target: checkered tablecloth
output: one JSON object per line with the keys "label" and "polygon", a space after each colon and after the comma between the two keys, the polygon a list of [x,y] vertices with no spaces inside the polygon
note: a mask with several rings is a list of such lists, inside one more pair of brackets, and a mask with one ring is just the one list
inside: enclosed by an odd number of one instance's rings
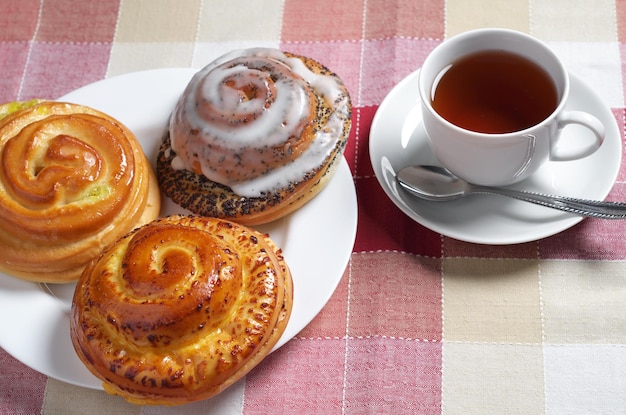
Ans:
{"label": "checkered tablecloth", "polygon": [[[505,246],[491,246],[465,243],[434,233],[409,219],[386,197],[373,173],[368,154],[369,131],[374,115],[385,96],[401,80],[419,67],[430,50],[449,36],[476,27],[505,27],[527,32],[547,42],[563,60],[569,70],[583,78],[612,111],[623,136],[625,114],[623,73],[626,62],[626,0],[361,0],[284,1],[133,0],[105,1],[81,0],[0,0],[0,102],[40,97],[55,98],[94,81],[124,73],[162,67],[201,67],[225,52],[241,47],[271,46],[316,58],[341,76],[349,88],[354,105],[353,128],[345,156],[353,175],[359,203],[357,236],[349,264],[335,294],[312,323],[236,385],[214,399],[175,408],[133,406],[99,391],[72,386],[37,373],[0,349],[0,413],[7,414],[279,414],[611,414],[626,413],[626,221],[586,220],[563,233],[535,242]],[[608,199],[626,200],[624,166]]]}

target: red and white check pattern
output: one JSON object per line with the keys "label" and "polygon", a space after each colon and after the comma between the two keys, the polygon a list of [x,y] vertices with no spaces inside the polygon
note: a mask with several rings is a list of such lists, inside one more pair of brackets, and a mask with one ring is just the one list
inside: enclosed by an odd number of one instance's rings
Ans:
{"label": "red and white check pattern", "polygon": [[[167,414],[171,413],[318,414],[409,413],[432,414],[527,414],[624,413],[626,405],[626,222],[587,220],[565,232],[537,242],[508,246],[485,246],[460,242],[429,231],[403,215],[386,197],[373,174],[368,155],[369,128],[378,106],[393,86],[420,66],[429,51],[448,36],[471,28],[491,26],[507,27],[531,33],[550,44],[572,72],[581,76],[611,108],[623,135],[624,128],[624,64],[626,60],[626,2],[622,0],[543,0],[481,1],[447,0],[277,1],[137,0],[112,1],[32,0],[0,0],[0,102],[37,97],[54,98],[91,82],[127,72],[162,67],[201,67],[223,53],[238,47],[271,46],[316,58],[344,78],[354,103],[354,125],[345,155],[354,176],[359,206],[358,233],[351,260],[337,291],[317,318],[294,339],[264,361],[249,376],[215,399],[178,408],[136,407],[98,391],[83,389],[44,377],[0,350],[0,413],[92,413]],[[609,199],[626,200],[626,172],[623,166]]]}

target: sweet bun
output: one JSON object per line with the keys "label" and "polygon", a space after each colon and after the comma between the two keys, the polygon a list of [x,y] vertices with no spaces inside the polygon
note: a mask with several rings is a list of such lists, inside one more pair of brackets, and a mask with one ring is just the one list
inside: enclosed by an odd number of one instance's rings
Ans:
{"label": "sweet bun", "polygon": [[118,121],[100,111],[81,105],[60,102],[35,100],[27,103],[11,103],[0,107],[0,113],[6,114],[0,121],[0,247],[0,271],[28,280],[43,282],[65,282],[77,280],[86,264],[108,246],[132,229],[157,218],[160,208],[160,194],[154,173],[133,133]]}
{"label": "sweet bun", "polygon": [[291,312],[293,292],[291,274],[281,252],[267,235],[233,222],[215,218],[175,215],[159,219],[132,232],[107,250],[87,267],[78,282],[73,299],[70,323],[71,339],[79,357],[89,370],[103,381],[103,387],[108,393],[118,395],[135,404],[177,405],[208,398],[220,392],[241,378],[260,362],[273,348],[285,329]]}
{"label": "sweet bun", "polygon": [[333,175],[343,155],[351,125],[351,103],[347,89],[339,77],[314,59],[273,49],[257,48],[231,52],[208,65],[194,76],[182,94],[171,117],[168,131],[158,153],[157,174],[162,192],[177,204],[196,214],[233,220],[246,225],[254,225],[273,221],[297,209],[321,191]]}

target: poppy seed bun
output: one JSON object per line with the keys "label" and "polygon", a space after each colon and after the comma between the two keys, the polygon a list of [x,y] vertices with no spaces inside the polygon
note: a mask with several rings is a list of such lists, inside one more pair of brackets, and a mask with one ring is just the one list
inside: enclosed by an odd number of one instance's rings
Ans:
{"label": "poppy seed bun", "polygon": [[[158,152],[156,173],[162,192],[178,205],[196,214],[233,220],[246,225],[253,225],[271,222],[299,208],[320,192],[332,177],[343,155],[351,126],[351,105],[348,91],[337,75],[313,59],[291,53],[259,48],[233,52],[219,59],[196,74],[181,97],[170,122],[170,127]],[[228,94],[236,94],[236,115],[205,103],[210,100],[229,102]],[[249,101],[259,101],[263,108],[255,113],[251,111],[241,114],[238,107],[250,107]],[[279,113],[273,121],[283,124],[268,126],[263,117]],[[261,86],[255,84],[258,77],[265,77]],[[221,77],[213,82],[210,77]]]}

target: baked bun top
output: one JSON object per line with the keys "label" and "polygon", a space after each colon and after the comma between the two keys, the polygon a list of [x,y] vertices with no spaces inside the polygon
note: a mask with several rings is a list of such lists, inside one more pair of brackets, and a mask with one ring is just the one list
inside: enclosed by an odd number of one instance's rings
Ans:
{"label": "baked bun top", "polygon": [[0,118],[0,246],[0,270],[25,279],[47,282],[63,282],[76,280],[86,263],[98,255],[105,246],[112,243],[130,230],[159,216],[160,197],[156,179],[134,134],[118,121],[99,111],[82,105],[42,100]]}
{"label": "baked bun top", "polygon": [[[283,215],[299,206],[316,194],[331,176],[343,153],[351,125],[351,105],[348,91],[339,77],[314,59],[268,48],[257,48],[234,51],[221,57],[204,68],[194,76],[181,96],[170,120],[169,133],[157,163],[157,171],[162,190],[177,203],[195,213],[227,218],[251,225],[277,219],[276,210]],[[277,205],[293,204],[296,199],[303,199],[289,209]],[[221,201],[228,201],[224,205],[228,212],[223,210]],[[319,183],[320,189],[311,190]]]}
{"label": "baked bun top", "polygon": [[205,399],[218,393],[245,375],[269,353],[284,331],[292,309],[293,293],[291,274],[281,252],[268,236],[236,223],[218,219],[176,215],[157,220],[132,232],[105,252],[87,268],[78,282],[73,301],[71,319],[71,337],[77,353],[89,370],[102,380],[106,391],[123,397],[133,403],[173,405]]}

